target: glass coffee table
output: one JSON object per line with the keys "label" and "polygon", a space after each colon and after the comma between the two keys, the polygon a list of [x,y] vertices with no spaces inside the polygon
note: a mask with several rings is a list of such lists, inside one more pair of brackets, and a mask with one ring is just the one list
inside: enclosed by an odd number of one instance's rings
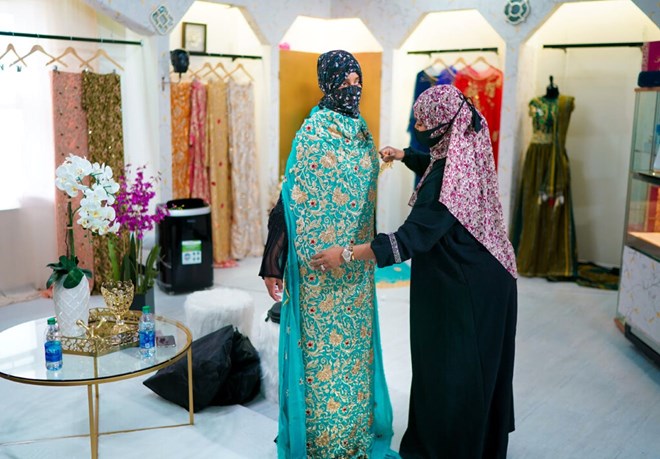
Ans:
{"label": "glass coffee table", "polygon": [[[192,370],[192,335],[186,326],[181,323],[156,315],[156,330],[159,335],[174,335],[175,345],[170,347],[158,347],[153,358],[145,359],[141,358],[138,347],[132,347],[97,357],[63,353],[63,367],[57,371],[46,371],[44,346],[47,318],[26,322],[0,332],[0,377],[20,383],[47,386],[87,386],[89,417],[89,433],[92,459],[98,458],[98,443],[99,435],[119,433],[127,431],[99,432],[99,385],[132,378],[164,368],[187,356],[188,374],[189,422],[184,424],[161,426],[157,428],[176,427],[194,424]],[[132,429],[132,431],[146,430],[154,428]]]}

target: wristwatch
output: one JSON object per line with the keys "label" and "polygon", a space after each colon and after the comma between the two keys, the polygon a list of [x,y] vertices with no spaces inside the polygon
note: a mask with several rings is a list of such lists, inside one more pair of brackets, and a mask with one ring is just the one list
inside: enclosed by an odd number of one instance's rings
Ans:
{"label": "wristwatch", "polygon": [[344,248],[341,255],[343,259],[347,264],[355,259],[354,257],[353,244],[349,244],[349,246]]}

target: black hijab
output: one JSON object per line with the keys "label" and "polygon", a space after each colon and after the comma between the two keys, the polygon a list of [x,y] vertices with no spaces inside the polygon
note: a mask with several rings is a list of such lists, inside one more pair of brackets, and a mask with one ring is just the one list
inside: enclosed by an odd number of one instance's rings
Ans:
{"label": "black hijab", "polygon": [[358,74],[361,85],[362,83],[362,74],[360,66],[356,59],[348,52],[341,50],[335,50],[320,55],[317,64],[318,84],[324,95],[318,105],[322,108],[326,108],[348,116],[354,118],[358,118],[360,114],[359,109],[359,104],[361,96],[361,88],[357,86],[350,86],[346,88],[339,89],[349,74],[354,72]]}

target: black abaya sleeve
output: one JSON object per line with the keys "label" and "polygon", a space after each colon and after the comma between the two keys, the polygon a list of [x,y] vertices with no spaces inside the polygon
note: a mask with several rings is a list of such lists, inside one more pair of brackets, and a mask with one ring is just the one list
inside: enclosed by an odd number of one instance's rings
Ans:
{"label": "black abaya sleeve", "polygon": [[438,160],[419,190],[417,199],[410,214],[401,227],[395,233],[385,234],[380,232],[372,242],[371,247],[376,257],[377,265],[383,267],[404,261],[411,258],[415,255],[429,251],[447,232],[455,224],[460,224],[456,219],[439,200],[440,191],[442,184],[445,160]]}
{"label": "black abaya sleeve", "polygon": [[420,177],[424,174],[430,163],[431,158],[429,153],[421,152],[411,147],[403,149],[405,154],[402,162],[412,171]]}
{"label": "black abaya sleeve", "polygon": [[268,234],[260,271],[259,276],[263,278],[268,277],[283,279],[284,269],[286,265],[287,255],[288,238],[281,194],[277,203],[270,213],[268,223]]}

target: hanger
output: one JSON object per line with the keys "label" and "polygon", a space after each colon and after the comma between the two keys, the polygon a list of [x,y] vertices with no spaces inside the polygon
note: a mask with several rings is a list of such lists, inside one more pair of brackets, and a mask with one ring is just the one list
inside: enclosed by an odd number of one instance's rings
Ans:
{"label": "hanger", "polygon": [[476,64],[480,62],[490,67],[495,68],[495,67],[486,60],[483,56],[478,56],[470,65],[470,66],[474,66]]}
{"label": "hanger", "polygon": [[59,62],[66,67],[67,65],[63,62],[59,60],[45,51],[42,47],[43,46],[36,44],[38,45],[34,45],[28,53],[17,60],[10,64],[10,67],[22,61],[25,65],[24,59],[25,59],[31,55],[36,52],[40,52],[53,60],[50,62]]}
{"label": "hanger", "polygon": [[468,67],[469,66],[466,62],[462,57],[460,57],[451,65],[455,67],[459,64],[463,64],[464,67]]}
{"label": "hanger", "polygon": [[17,61],[10,65],[10,66],[16,64],[14,63],[20,62],[27,67],[27,65],[16,51],[12,43],[9,43],[4,53],[0,56],[0,60],[2,60],[10,51],[14,53],[14,54],[18,59]]}
{"label": "hanger", "polygon": [[214,68],[209,65],[209,71],[202,75],[203,79],[211,74],[215,75],[219,80],[223,80],[225,75],[220,75]]}
{"label": "hanger", "polygon": [[227,76],[231,78],[233,74],[239,70],[242,70],[245,75],[250,79],[250,81],[254,82],[254,78],[251,75],[245,68],[242,64],[238,64],[236,68],[229,72]]}
{"label": "hanger", "polygon": [[230,73],[226,68],[221,62],[219,62],[213,67],[215,71],[219,70],[223,70],[221,71],[223,72],[225,77]]}
{"label": "hanger", "polygon": [[59,56],[54,58],[50,61],[46,63],[46,67],[47,66],[55,62],[62,62],[61,59],[70,54],[74,56],[80,62],[84,65],[85,63],[84,59],[81,58],[73,47],[67,47],[63,53]]}
{"label": "hanger", "polygon": [[100,57],[104,57],[114,65],[121,70],[124,70],[122,66],[117,62],[110,57],[103,49],[99,48],[92,56],[91,58],[81,64],[80,67],[86,66],[91,68],[90,63],[92,61]]}

